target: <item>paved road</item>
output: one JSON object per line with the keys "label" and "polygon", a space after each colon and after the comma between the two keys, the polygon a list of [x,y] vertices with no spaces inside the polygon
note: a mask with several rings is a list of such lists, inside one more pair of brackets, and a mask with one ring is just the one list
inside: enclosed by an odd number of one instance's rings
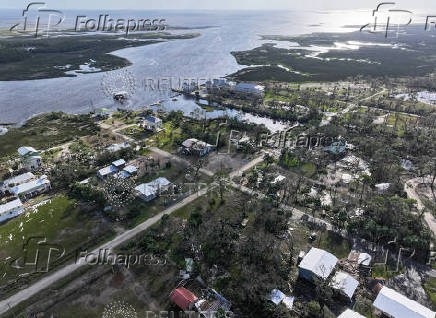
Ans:
{"label": "paved road", "polygon": [[[0,302],[0,315],[5,313],[13,307],[42,291],[46,289],[57,281],[71,274],[78,269],[86,265],[84,258],[80,258],[77,263],[71,264],[64,267],[41,279],[27,288],[20,291],[6,299]],[[125,243],[144,231],[160,220],[163,215],[168,215],[190,203],[199,197],[205,195],[209,190],[210,186],[208,186],[186,198],[180,202],[170,207],[142,223],[133,229],[122,233],[112,240],[95,249],[92,253],[98,254],[99,250],[112,250],[116,247]],[[249,169],[263,160],[262,158],[257,158],[240,169],[237,173],[239,173]],[[158,150],[163,151],[157,148],[154,150]],[[181,160],[181,158],[175,157]]]}
{"label": "paved road", "polygon": [[[71,274],[78,269],[86,265],[84,258],[82,258],[76,263],[68,265],[50,275],[43,278],[29,287],[18,292],[7,299],[0,302],[0,315],[4,313],[21,302],[33,296],[39,292],[47,288],[57,281]],[[97,254],[101,250],[112,250],[116,247],[130,240],[142,232],[146,230],[161,219],[163,215],[167,215],[170,214],[193,201],[199,197],[207,193],[209,187],[206,187],[181,201],[142,223],[133,229],[124,232],[109,242],[103,245],[91,252]]]}

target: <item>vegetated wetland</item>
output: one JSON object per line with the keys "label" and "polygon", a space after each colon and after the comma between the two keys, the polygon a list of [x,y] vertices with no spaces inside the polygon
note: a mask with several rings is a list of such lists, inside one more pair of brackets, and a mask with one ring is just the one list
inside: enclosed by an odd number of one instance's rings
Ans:
{"label": "vegetated wetland", "polygon": [[271,80],[296,82],[319,81],[336,81],[346,79],[347,77],[359,75],[375,77],[383,77],[387,76],[398,77],[411,75],[422,76],[433,72],[436,62],[434,32],[425,32],[423,26],[410,26],[396,38],[386,38],[381,34],[372,34],[364,32],[338,33],[314,33],[297,37],[289,36],[263,35],[261,39],[272,41],[252,50],[232,52],[239,64],[249,66],[229,76],[234,79],[244,81],[258,81]]}
{"label": "vegetated wetland", "polygon": [[131,34],[127,37],[123,34],[114,35],[110,34],[82,34],[78,35],[64,34],[59,36],[35,38],[28,36],[17,36],[0,40],[0,81],[30,80],[63,77],[74,77],[79,73],[86,73],[103,72],[121,68],[131,65],[131,62],[126,59],[109,53],[122,49],[148,45],[170,40],[195,38],[200,35],[198,33],[180,34],[173,34],[169,32],[145,32]]}

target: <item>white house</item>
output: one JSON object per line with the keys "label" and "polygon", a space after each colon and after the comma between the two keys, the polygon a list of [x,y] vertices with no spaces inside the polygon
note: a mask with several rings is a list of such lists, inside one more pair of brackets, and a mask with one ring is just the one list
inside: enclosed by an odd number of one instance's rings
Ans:
{"label": "white house", "polygon": [[383,287],[380,291],[375,301],[374,300],[373,306],[382,312],[386,315],[395,318],[435,318],[436,313],[415,301],[408,298],[392,289],[385,287]]}
{"label": "white house", "polygon": [[263,95],[264,93],[265,87],[260,85],[253,84],[247,83],[239,83],[234,86],[234,90],[239,92],[258,95]]}
{"label": "white house", "polygon": [[213,146],[203,141],[193,138],[192,138],[185,140],[182,144],[182,153],[189,155],[194,155],[202,157],[209,153],[212,149]]}
{"label": "white house", "polygon": [[344,272],[339,271],[337,272],[336,272],[332,279],[330,283],[330,286],[335,289],[340,291],[350,299],[352,299],[353,296],[359,284],[359,283],[355,278],[348,274]]}
{"label": "white house", "polygon": [[112,165],[109,166],[101,169],[97,172],[97,176],[102,180],[110,176],[112,176],[119,172],[119,169]]}
{"label": "white house", "polygon": [[144,128],[145,129],[154,131],[162,128],[162,123],[163,123],[161,119],[155,116],[147,116],[144,120],[143,124]]}
{"label": "white house", "polygon": [[41,193],[48,191],[51,187],[50,181],[46,178],[48,177],[44,175],[39,178],[40,179],[35,180],[25,183],[21,184],[10,189],[10,192],[16,196],[20,198],[25,200],[35,196]]}
{"label": "white house", "polygon": [[5,180],[1,183],[0,184],[0,192],[6,193],[4,192],[6,192],[11,188],[20,184],[25,183],[35,178],[34,174],[30,172],[28,172]]}
{"label": "white house", "polygon": [[308,280],[313,280],[314,275],[320,278],[325,279],[329,277],[336,265],[339,260],[332,254],[320,249],[312,247],[310,251],[306,254],[299,265],[299,276],[304,278]]}
{"label": "white house", "polygon": [[145,201],[148,202],[154,199],[162,192],[167,191],[171,183],[170,181],[165,178],[161,177],[149,183],[143,184],[140,185],[135,188],[136,191],[138,196]]}
{"label": "white house", "polygon": [[20,156],[22,164],[28,170],[36,170],[41,168],[43,163],[40,154],[37,150],[32,147],[29,147],[26,146],[18,148],[18,152]]}
{"label": "white house", "polygon": [[350,309],[345,310],[342,314],[337,317],[339,318],[366,318],[366,317]]}
{"label": "white house", "polygon": [[18,198],[5,204],[0,205],[0,222],[3,222],[8,219],[15,217],[19,215],[24,212],[23,206],[21,200]]}

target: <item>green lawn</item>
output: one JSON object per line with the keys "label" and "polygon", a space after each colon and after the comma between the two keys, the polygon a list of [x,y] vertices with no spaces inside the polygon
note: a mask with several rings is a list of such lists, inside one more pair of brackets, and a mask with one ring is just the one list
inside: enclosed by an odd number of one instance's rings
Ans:
{"label": "green lawn", "polygon": [[331,231],[327,231],[325,232],[319,233],[317,238],[313,245],[314,246],[325,250],[335,255],[339,259],[343,258],[347,258],[350,252],[352,247],[351,242],[345,239],[341,236]]}
{"label": "green lawn", "polygon": [[72,140],[82,136],[95,134],[98,128],[88,115],[68,115],[61,113],[51,113],[35,117],[31,119],[23,126],[19,128],[11,128],[8,133],[0,137],[0,158],[9,155],[17,155],[17,149],[22,146],[31,146],[38,150],[43,150]]}
{"label": "green lawn", "polygon": [[[60,258],[62,251],[66,251],[62,260],[74,257],[74,250],[81,248],[89,248],[110,237],[113,233],[109,226],[96,216],[95,212],[83,210],[75,201],[63,195],[59,195],[47,201],[42,201],[40,206],[28,208],[22,215],[0,226],[0,258],[3,266],[2,270],[7,273],[6,280],[15,277],[19,274],[34,272],[34,267],[25,266],[21,269],[14,269],[7,265],[11,260],[18,259],[20,265],[24,264],[26,254],[30,259],[34,258],[38,250],[40,254],[38,268],[47,266],[48,252],[51,247],[55,248],[52,254],[50,264],[52,268],[53,260]],[[41,242],[45,240],[46,244]]]}
{"label": "green lawn", "polygon": [[428,294],[431,300],[433,308],[433,310],[436,310],[436,278],[432,277],[427,280],[424,285],[424,288]]}

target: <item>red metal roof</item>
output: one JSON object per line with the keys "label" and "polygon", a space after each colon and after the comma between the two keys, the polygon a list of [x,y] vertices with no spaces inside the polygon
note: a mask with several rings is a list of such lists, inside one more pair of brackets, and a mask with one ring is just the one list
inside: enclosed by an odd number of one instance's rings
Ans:
{"label": "red metal roof", "polygon": [[183,287],[181,287],[172,291],[171,295],[170,296],[170,300],[178,306],[183,310],[187,310],[192,302],[198,299],[192,292]]}

